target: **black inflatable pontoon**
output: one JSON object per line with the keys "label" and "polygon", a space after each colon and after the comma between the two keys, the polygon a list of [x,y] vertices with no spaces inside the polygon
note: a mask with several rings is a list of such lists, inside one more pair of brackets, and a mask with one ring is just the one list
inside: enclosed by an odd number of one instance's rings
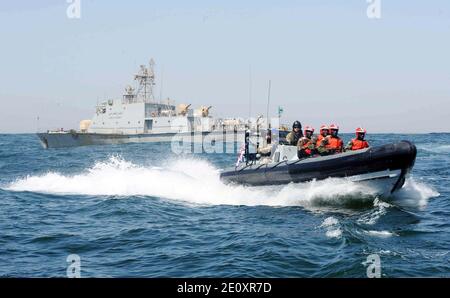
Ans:
{"label": "black inflatable pontoon", "polygon": [[331,177],[342,178],[348,178],[352,181],[363,182],[375,187],[383,194],[389,194],[401,188],[405,181],[405,177],[413,167],[417,151],[415,145],[408,141],[400,142],[356,151],[352,151],[326,156],[313,157],[297,160],[283,160],[266,164],[250,163],[244,163],[235,168],[227,170],[221,173],[221,179],[226,182],[253,186],[272,185],[277,185],[327,179]]}

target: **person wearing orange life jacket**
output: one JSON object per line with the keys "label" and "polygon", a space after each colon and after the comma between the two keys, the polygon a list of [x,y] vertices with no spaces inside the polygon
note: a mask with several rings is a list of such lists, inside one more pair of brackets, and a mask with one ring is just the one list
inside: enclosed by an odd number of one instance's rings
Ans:
{"label": "person wearing orange life jacket", "polygon": [[311,126],[306,126],[304,131],[304,135],[303,137],[299,139],[297,146],[298,150],[298,158],[304,158],[309,157],[315,153],[315,138],[313,138],[314,128],[310,127]]}
{"label": "person wearing orange life jacket", "polygon": [[358,127],[355,132],[356,134],[356,138],[352,139],[347,145],[345,149],[348,150],[358,150],[366,148],[370,147],[369,146],[368,142],[365,139],[366,130],[364,128]]}
{"label": "person wearing orange life jacket", "polygon": [[315,147],[318,148],[320,145],[323,139],[324,138],[329,135],[329,127],[326,125],[321,125],[320,129],[320,133],[319,135],[316,139]]}
{"label": "person wearing orange life jacket", "polygon": [[321,143],[318,148],[317,148],[320,155],[329,155],[331,154],[343,152],[344,147],[343,142],[338,135],[339,127],[334,124],[330,124],[329,129],[330,135],[322,139]]}

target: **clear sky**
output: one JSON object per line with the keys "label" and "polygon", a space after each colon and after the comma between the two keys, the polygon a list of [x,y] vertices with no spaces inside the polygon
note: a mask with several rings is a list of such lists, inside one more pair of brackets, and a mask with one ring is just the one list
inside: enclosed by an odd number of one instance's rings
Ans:
{"label": "clear sky", "polygon": [[343,131],[353,131],[356,126],[363,125],[371,132],[429,132],[450,131],[450,1],[381,0],[381,19],[369,19],[366,12],[369,5],[366,0],[253,1],[235,0],[123,1],[81,0],[81,19],[68,19],[66,11],[69,4],[64,0],[2,1],[0,5],[0,132],[36,132],[38,115],[40,129],[78,128],[79,120],[92,118],[96,103],[107,98],[120,98],[126,85],[132,83],[132,75],[153,56],[156,62],[158,97],[161,75],[163,71],[163,97],[169,97],[179,103],[213,105],[213,113],[218,116],[249,116],[249,68],[252,68],[252,115],[265,114],[268,80],[272,81],[270,112],[275,115],[278,104],[284,107],[283,122],[289,123],[296,119],[316,127],[323,123],[337,122]]}

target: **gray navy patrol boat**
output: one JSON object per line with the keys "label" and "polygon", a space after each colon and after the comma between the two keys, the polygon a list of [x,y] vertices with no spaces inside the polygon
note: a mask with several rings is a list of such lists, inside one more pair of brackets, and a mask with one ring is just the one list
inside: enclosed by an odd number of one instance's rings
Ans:
{"label": "gray navy patrol boat", "polygon": [[245,126],[245,120],[239,119],[214,119],[210,114],[211,106],[202,106],[195,110],[190,108],[190,104],[173,105],[168,98],[165,103],[160,101],[156,102],[153,93],[153,88],[155,81],[154,63],[152,58],[148,66],[140,65],[140,71],[134,77],[138,87],[126,86],[125,93],[121,99],[113,99],[105,101],[96,106],[95,114],[91,120],[81,120],[79,130],[55,130],[37,134],[44,148],[70,147],[75,146],[112,144],[143,142],[169,142],[177,139],[194,143],[199,142],[231,142],[235,143],[244,138]]}

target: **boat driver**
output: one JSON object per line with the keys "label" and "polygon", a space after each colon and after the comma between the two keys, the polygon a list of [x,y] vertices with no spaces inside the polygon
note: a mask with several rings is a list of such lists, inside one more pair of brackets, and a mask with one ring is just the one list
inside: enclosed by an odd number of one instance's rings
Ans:
{"label": "boat driver", "polygon": [[266,130],[265,145],[262,146],[257,149],[257,153],[258,153],[260,159],[259,160],[261,164],[267,164],[271,162],[272,161],[271,157],[276,148],[276,144],[272,144],[272,133],[270,129]]}
{"label": "boat driver", "polygon": [[366,148],[370,147],[369,146],[369,144],[365,139],[366,130],[364,128],[360,127],[358,127],[355,132],[356,136],[356,137],[351,140],[347,145],[345,148],[345,150],[358,150]]}
{"label": "boat driver", "polygon": [[290,144],[288,145],[297,146],[298,142],[303,136],[302,130],[302,126],[300,122],[298,121],[296,121],[293,123],[292,130],[286,137],[286,141]]}
{"label": "boat driver", "polygon": [[270,156],[272,152],[274,147],[272,144],[272,133],[270,129],[267,129],[266,134],[265,141],[265,145],[260,147],[257,149],[257,153],[261,155],[262,156]]}

